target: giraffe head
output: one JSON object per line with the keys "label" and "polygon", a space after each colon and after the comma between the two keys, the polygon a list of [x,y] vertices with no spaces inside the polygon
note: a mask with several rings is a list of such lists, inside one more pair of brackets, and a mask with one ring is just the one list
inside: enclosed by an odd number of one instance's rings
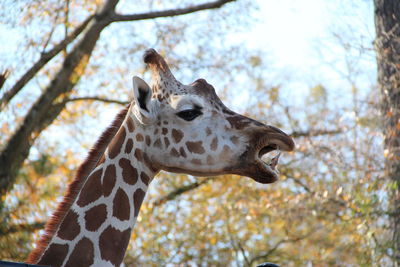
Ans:
{"label": "giraffe head", "polygon": [[153,79],[152,89],[145,81],[137,77],[133,77],[133,104],[131,108],[132,114],[137,122],[150,136],[146,136],[146,142],[145,153],[155,169],[201,176],[206,176],[226,174],[236,174],[249,177],[260,183],[270,183],[276,181],[278,177],[276,167],[279,155],[272,159],[270,163],[266,163],[260,158],[265,154],[275,150],[293,151],[294,147],[293,139],[277,128],[257,121],[234,112],[227,108],[216,94],[214,88],[203,79],[199,79],[189,85],[185,85],[176,80],[164,59],[153,48],[144,53],[144,61],[152,71]]}

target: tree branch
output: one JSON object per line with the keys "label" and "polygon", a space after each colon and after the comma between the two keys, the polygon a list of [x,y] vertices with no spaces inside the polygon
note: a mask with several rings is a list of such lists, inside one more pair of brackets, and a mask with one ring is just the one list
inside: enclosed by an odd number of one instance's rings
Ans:
{"label": "tree branch", "polygon": [[168,201],[173,200],[180,195],[181,195],[187,192],[195,189],[201,186],[202,185],[207,183],[212,180],[217,179],[214,177],[210,177],[203,179],[204,180],[194,182],[188,185],[185,185],[174,190],[166,195],[162,197],[161,197],[153,202],[153,207],[156,207],[161,205]]}
{"label": "tree branch", "polygon": [[68,98],[63,101],[65,103],[79,101],[98,101],[102,102],[109,103],[117,104],[125,106],[130,102],[126,101],[123,101],[114,99],[110,99],[102,97],[94,96],[93,97],[87,96],[89,97],[84,97]]}
{"label": "tree branch", "polygon": [[316,232],[318,229],[314,230],[316,231],[311,231],[308,233],[302,236],[294,238],[289,238],[283,239],[279,241],[270,249],[266,252],[262,254],[258,255],[254,257],[250,260],[250,265],[251,267],[253,263],[260,260],[268,260],[269,257],[282,245],[286,243],[294,243],[303,240],[307,238]]}
{"label": "tree branch", "polygon": [[191,13],[203,10],[219,8],[229,2],[237,1],[235,0],[217,0],[219,1],[210,2],[198,5],[191,6],[184,8],[170,9],[168,10],[151,12],[138,14],[124,15],[120,14],[116,14],[110,19],[114,22],[129,21],[143,20],[159,18],[164,17],[170,17],[182,15]]}
{"label": "tree branch", "polygon": [[38,222],[30,223],[25,223],[10,225],[5,229],[0,228],[0,236],[5,236],[13,233],[22,232],[34,232],[32,231],[43,229],[45,225],[45,222],[37,221]]}
{"label": "tree branch", "polygon": [[6,69],[6,70],[1,73],[0,76],[0,91],[1,89],[9,75],[9,70]]}
{"label": "tree branch", "polygon": [[295,137],[310,137],[324,135],[332,135],[339,134],[343,132],[341,129],[336,129],[338,130],[319,130],[301,131],[295,131],[290,134],[290,136]]}
{"label": "tree branch", "polygon": [[93,18],[93,15],[89,17],[68,36],[66,38],[56,45],[49,51],[41,54],[40,59],[29,69],[25,73],[14,85],[13,87],[6,92],[0,100],[0,111],[3,110],[8,103],[27,83],[38,73],[40,69],[52,59],[70,43],[75,40],[77,36],[79,36]]}

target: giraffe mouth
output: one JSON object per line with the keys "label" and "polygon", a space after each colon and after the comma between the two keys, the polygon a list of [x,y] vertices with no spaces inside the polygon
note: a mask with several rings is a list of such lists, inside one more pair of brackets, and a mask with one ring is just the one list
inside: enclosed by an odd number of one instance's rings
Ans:
{"label": "giraffe mouth", "polygon": [[264,165],[272,171],[277,174],[279,174],[277,167],[281,153],[279,146],[275,144],[271,144],[262,148],[258,153],[258,159],[263,162]]}

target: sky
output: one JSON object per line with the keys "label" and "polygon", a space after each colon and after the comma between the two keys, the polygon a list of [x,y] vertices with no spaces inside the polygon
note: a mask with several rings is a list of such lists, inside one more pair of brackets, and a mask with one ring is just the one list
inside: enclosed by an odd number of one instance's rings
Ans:
{"label": "sky", "polygon": [[[350,48],[346,50],[334,34],[339,35],[356,45],[371,47],[374,38],[373,17],[373,1],[357,0],[351,6],[347,0],[257,0],[259,8],[254,14],[254,20],[248,30],[229,34],[227,38],[229,42],[243,42],[249,49],[262,51],[266,56],[267,64],[271,66],[266,70],[275,72],[269,77],[277,77],[278,81],[274,81],[274,83],[282,84],[288,97],[297,105],[303,105],[304,97],[310,88],[320,83],[327,87],[331,97],[343,100],[342,96],[347,94],[353,82],[361,88],[369,88],[375,83],[376,69],[372,51],[361,55],[357,55],[357,49]],[[2,24],[0,19],[0,59],[2,63],[0,67],[5,68],[11,67],[18,62],[14,57],[17,52],[19,44],[24,37],[22,29],[9,28]],[[363,70],[360,75],[354,75],[352,82],[346,75],[350,64]],[[232,100],[233,109],[243,103],[243,96],[241,95]],[[109,118],[102,118],[105,127],[114,117],[114,113],[109,113]],[[346,62],[346,56],[350,56],[351,62]],[[129,80],[126,86],[131,86]],[[249,100],[252,96],[246,96]]]}

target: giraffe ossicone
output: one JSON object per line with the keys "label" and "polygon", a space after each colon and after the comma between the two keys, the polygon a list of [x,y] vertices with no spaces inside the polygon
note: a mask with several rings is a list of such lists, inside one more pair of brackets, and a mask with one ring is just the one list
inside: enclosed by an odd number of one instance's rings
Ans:
{"label": "giraffe ossicone", "polygon": [[145,52],[144,61],[151,69],[153,77],[152,87],[139,77],[133,77],[132,103],[118,114],[112,125],[105,131],[90,152],[88,157],[78,170],[75,180],[70,184],[66,196],[46,226],[45,233],[28,259],[29,263],[56,266],[120,266],[142,203],[151,180],[160,170],[202,176],[210,176],[226,174],[235,174],[249,177],[260,183],[270,183],[276,181],[278,177],[276,167],[280,153],[267,164],[261,158],[266,154],[275,150],[292,151],[294,147],[293,139],[276,127],[270,126],[236,113],[227,108],[217,96],[213,87],[202,78],[189,85],[185,85],[175,79],[166,62],[153,48]]}

